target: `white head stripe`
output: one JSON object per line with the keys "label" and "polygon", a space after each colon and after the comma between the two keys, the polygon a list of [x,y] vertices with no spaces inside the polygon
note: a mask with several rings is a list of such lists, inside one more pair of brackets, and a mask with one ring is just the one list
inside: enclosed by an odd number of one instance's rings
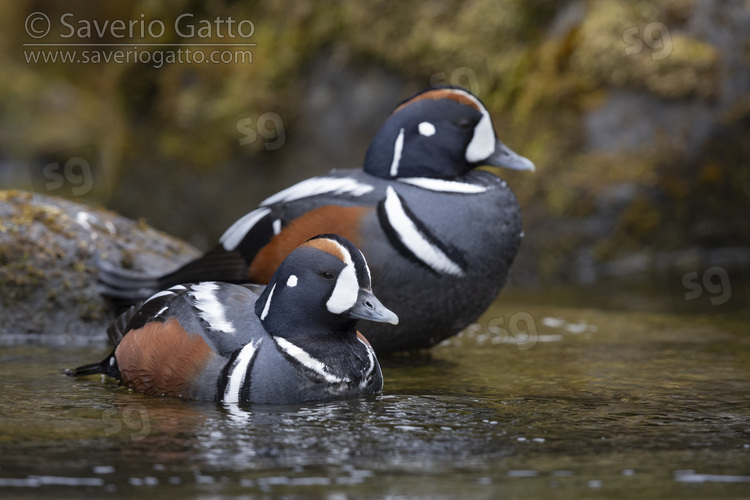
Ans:
{"label": "white head stripe", "polygon": [[390,174],[393,178],[397,175],[400,161],[402,154],[404,139],[404,128],[401,128],[394,145],[394,149],[393,160],[390,169]]}
{"label": "white head stripe", "polygon": [[436,133],[436,129],[434,125],[429,122],[421,122],[418,126],[418,130],[421,135],[428,137],[432,136]]}
{"label": "white head stripe", "polygon": [[294,344],[283,338],[276,336],[274,339],[281,349],[289,355],[297,360],[301,364],[312,371],[321,376],[329,383],[337,383],[348,382],[351,380],[347,377],[342,378],[332,374],[324,363],[312,357],[305,351]]}
{"label": "white head stripe", "polygon": [[261,320],[264,320],[268,314],[270,308],[271,300],[276,286],[275,282],[270,291],[260,317]]}
{"label": "white head stripe", "polygon": [[386,192],[386,198],[384,206],[388,221],[404,244],[412,253],[435,271],[456,276],[464,276],[463,270],[441,250],[425,238],[415,224],[406,213],[397,194],[392,186],[388,186]]}
{"label": "white head stripe", "polygon": [[298,279],[296,275],[290,275],[287,281],[286,285],[289,287],[296,287],[298,283]]}
{"label": "white head stripe", "polygon": [[334,314],[340,314],[346,311],[355,305],[359,291],[359,284],[356,275],[356,271],[350,253],[344,246],[333,240],[328,240],[338,246],[344,257],[345,266],[338,275],[334,288],[326,304],[328,310]]}
{"label": "white head stripe", "polygon": [[280,202],[287,202],[323,194],[331,194],[340,195],[344,194],[356,197],[361,196],[373,190],[373,186],[358,181],[349,177],[334,177],[324,176],[311,178],[294,185],[272,196],[261,202],[260,206],[268,206]]}
{"label": "white head stripe", "polygon": [[255,343],[251,342],[245,345],[235,359],[233,366],[227,380],[227,384],[223,398],[223,402],[239,402],[239,394],[243,383],[246,377],[248,367],[257,352],[257,348],[263,340],[261,339]]}
{"label": "white head stripe", "polygon": [[221,237],[220,242],[226,251],[233,251],[241,242],[250,230],[264,217],[270,213],[270,209],[264,208],[259,208],[245,215],[239,219],[227,229]]}
{"label": "white head stripe", "polygon": [[219,331],[226,333],[235,333],[234,325],[226,319],[224,307],[219,300],[215,292],[220,288],[216,282],[204,282],[192,286],[189,294],[194,300],[195,307],[200,310],[199,316],[207,322],[212,330]]}

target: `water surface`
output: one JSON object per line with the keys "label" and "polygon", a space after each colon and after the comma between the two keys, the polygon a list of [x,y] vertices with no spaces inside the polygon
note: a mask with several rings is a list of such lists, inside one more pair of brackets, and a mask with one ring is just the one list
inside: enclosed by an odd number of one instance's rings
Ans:
{"label": "water surface", "polygon": [[142,396],[95,378],[74,381],[60,371],[104,356],[109,348],[103,340],[84,344],[52,342],[19,343],[7,337],[0,351],[0,494],[3,498],[48,496],[58,498],[148,496],[152,498],[233,498],[353,498],[389,496],[404,498],[750,498],[750,322],[746,310],[677,315],[670,307],[639,299],[637,310],[570,293],[565,300],[550,301],[518,294],[504,296],[475,326],[426,354],[381,359],[387,386],[380,396],[349,401],[284,407],[221,405]]}

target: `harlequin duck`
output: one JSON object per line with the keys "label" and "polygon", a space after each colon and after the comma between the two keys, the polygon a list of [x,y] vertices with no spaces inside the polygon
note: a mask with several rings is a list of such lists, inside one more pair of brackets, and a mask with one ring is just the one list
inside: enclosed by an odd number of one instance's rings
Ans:
{"label": "harlequin duck", "polygon": [[100,275],[103,294],[122,300],[137,299],[159,288],[183,281],[209,279],[237,282],[267,282],[282,259],[303,240],[324,231],[343,235],[356,244],[367,257],[381,296],[401,318],[399,328],[378,324],[364,325],[364,331],[378,353],[427,348],[454,334],[479,317],[494,300],[504,284],[522,237],[520,209],[512,190],[499,177],[475,167],[486,165],[533,171],[534,163],[508,149],[496,136],[488,111],[478,98],[466,90],[454,87],[441,87],[425,90],[396,106],[368,149],[362,170],[334,170],[325,175],[305,180],[266,199],[258,208],[236,221],[222,236],[219,244],[200,258],[165,276],[152,279],[105,264]]}
{"label": "harlequin duck", "polygon": [[362,254],[350,241],[335,235],[322,235],[308,241],[293,251],[281,264],[260,296],[246,286],[216,282],[178,285],[157,293],[138,306],[134,306],[115,321],[107,331],[116,346],[112,354],[99,363],[83,366],[68,372],[72,376],[102,374],[119,379],[123,385],[142,393],[195,399],[268,404],[292,404],[306,401],[345,398],[376,393],[382,389],[383,379],[374,351],[367,341],[355,328],[358,319],[397,324],[399,319],[372,294],[370,272]]}

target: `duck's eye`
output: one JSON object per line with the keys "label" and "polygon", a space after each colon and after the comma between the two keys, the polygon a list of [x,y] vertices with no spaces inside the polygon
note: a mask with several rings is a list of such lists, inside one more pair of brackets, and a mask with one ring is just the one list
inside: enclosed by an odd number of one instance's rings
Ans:
{"label": "duck's eye", "polygon": [[321,274],[321,276],[325,279],[330,280],[334,278],[334,274],[329,271],[323,271]]}
{"label": "duck's eye", "polygon": [[465,118],[460,118],[456,123],[456,125],[460,128],[464,130],[468,130],[473,129],[475,125],[474,121],[469,118],[463,117]]}

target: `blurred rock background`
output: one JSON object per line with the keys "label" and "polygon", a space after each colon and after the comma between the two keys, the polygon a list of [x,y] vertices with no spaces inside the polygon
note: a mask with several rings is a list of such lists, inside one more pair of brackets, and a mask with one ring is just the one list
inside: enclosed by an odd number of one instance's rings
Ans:
{"label": "blurred rock background", "polygon": [[[522,204],[526,237],[513,270],[512,284],[528,287],[565,283],[589,283],[615,276],[651,278],[685,263],[747,268],[750,258],[750,7],[748,0],[565,1],[529,0],[394,2],[124,1],[90,2],[0,0],[0,188],[22,188],[103,206],[207,249],[233,221],[267,196],[292,183],[334,168],[359,167],[369,142],[391,109],[401,100],[431,83],[462,84],[480,96],[491,112],[500,139],[538,165],[536,173],[503,173]],[[250,50],[252,62],[157,64],[155,51],[186,50],[191,43],[254,43],[253,47],[218,47],[231,53]],[[44,53],[90,50],[94,48],[24,46],[43,43],[125,44],[95,48],[105,54],[130,50],[129,62],[44,62]],[[100,38],[95,29],[115,20],[133,21],[135,33],[106,29]],[[228,25],[214,22],[231,18],[242,25],[247,36],[230,39]],[[194,26],[195,37],[174,32],[175,19],[187,13],[183,27]],[[167,27],[164,34],[151,38],[146,30],[155,20]],[[170,43],[170,47],[150,47],[145,43]],[[134,52],[147,62],[132,61]]]}

